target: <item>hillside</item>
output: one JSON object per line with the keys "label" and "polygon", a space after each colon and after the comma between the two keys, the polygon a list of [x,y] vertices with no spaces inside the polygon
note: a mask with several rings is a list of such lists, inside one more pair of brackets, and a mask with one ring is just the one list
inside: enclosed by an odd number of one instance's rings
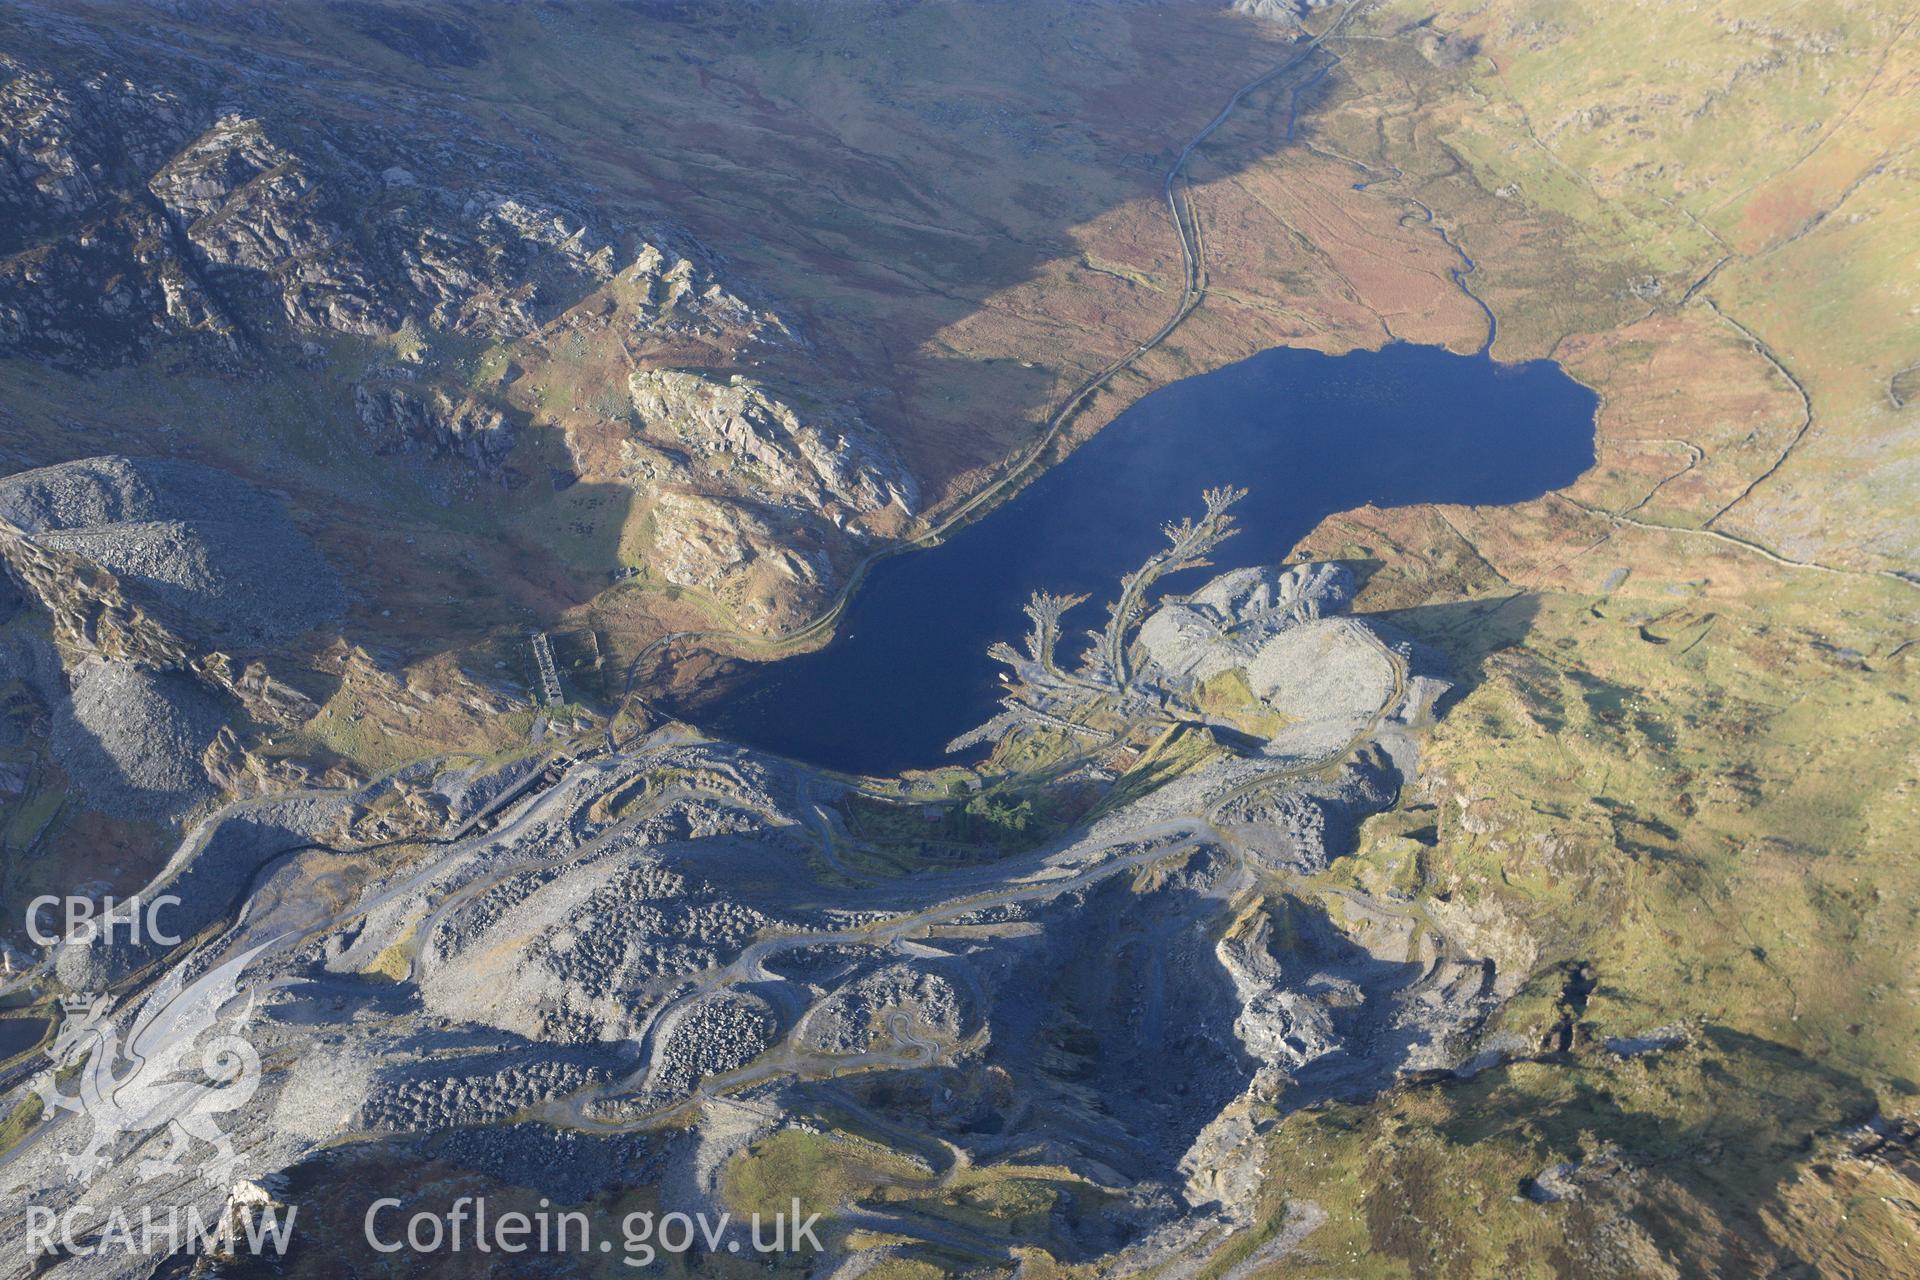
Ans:
{"label": "hillside", "polygon": [[[877,1276],[946,1273],[1387,1276],[1916,1275],[1920,909],[1912,636],[1920,611],[1920,296],[1914,296],[1920,35],[1901,4],[1214,3],[225,4],[25,4],[0,53],[0,788],[8,918],[36,894],[191,883],[200,939],[237,955],[234,905],[293,922],[280,976],[347,986],[373,1033],[341,1052],[364,1110],[330,1130],[307,1114],[259,1140],[324,1200],[426,1155],[372,1139],[466,1126],[650,1133],[731,1087],[807,1120],[773,1130],[706,1118],[650,1152],[640,1204],[700,1173],[703,1202],[740,1208],[815,1186],[840,1219],[834,1255]],[[1312,662],[1230,637],[1260,613],[1230,577],[1169,604],[1142,567],[1084,667],[1054,664],[1063,601],[1036,598],[980,762],[861,781],[701,740],[658,710],[716,706],[743,666],[823,644],[869,567],[987,513],[1153,390],[1280,345],[1337,354],[1400,342],[1558,365],[1599,397],[1594,466],[1569,487],[1515,506],[1360,507],[1270,555],[1307,564],[1352,627],[1288,612],[1271,626],[1333,646]],[[374,1070],[380,1052],[431,1063],[456,1022],[503,1056],[467,1081]],[[769,977],[748,964],[755,937],[836,930],[846,950]],[[60,982],[138,983],[158,953],[69,954]],[[1159,946],[1193,1008],[1143,1013],[1102,984],[1168,982]],[[1188,1050],[1206,1059],[1178,1104],[1129,1092]],[[569,852],[566,872],[517,869],[522,818]],[[525,1190],[515,1158],[460,1160],[434,1168]],[[601,955],[594,927],[615,917],[662,943]],[[531,631],[550,635],[564,700],[547,698]],[[693,999],[673,982],[806,991]],[[1288,862],[1308,801],[1336,815]],[[1028,904],[1023,874],[1056,876],[1074,892]],[[300,1076],[286,1106],[325,1109]],[[659,1063],[592,1058],[612,1042]],[[1284,779],[1268,809],[1241,790]]]}

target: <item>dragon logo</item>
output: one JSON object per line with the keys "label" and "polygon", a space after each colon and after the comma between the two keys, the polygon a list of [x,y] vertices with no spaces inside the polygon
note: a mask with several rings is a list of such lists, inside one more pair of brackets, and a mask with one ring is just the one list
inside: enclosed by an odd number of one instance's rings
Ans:
{"label": "dragon logo", "polygon": [[[65,1022],[50,1052],[55,1066],[34,1081],[48,1120],[62,1110],[92,1119],[92,1131],[85,1147],[63,1157],[73,1180],[88,1181],[108,1163],[123,1136],[168,1130],[168,1147],[159,1158],[142,1159],[137,1172],[142,1181],[177,1172],[197,1140],[212,1150],[197,1166],[206,1181],[224,1187],[232,1180],[237,1155],[218,1117],[246,1106],[257,1090],[262,1069],[256,1049],[240,1034],[255,1011],[252,992],[237,1013],[223,1018],[223,1011],[239,997],[239,975],[270,941],[225,961],[189,984],[177,968],[141,1004],[124,1037],[108,1016],[109,999],[101,995]],[[59,1091],[60,1077],[77,1064],[78,1094],[70,1097]]]}

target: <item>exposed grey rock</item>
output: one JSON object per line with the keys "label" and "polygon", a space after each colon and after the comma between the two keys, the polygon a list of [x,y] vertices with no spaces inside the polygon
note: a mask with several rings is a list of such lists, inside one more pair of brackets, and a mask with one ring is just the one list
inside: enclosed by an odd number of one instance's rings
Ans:
{"label": "exposed grey rock", "polygon": [[765,1001],[752,994],[735,990],[722,992],[706,997],[675,1013],[670,1027],[665,1027],[649,1087],[669,1098],[683,1096],[704,1080],[746,1065],[771,1045],[779,1024]]}
{"label": "exposed grey rock", "polygon": [[1278,568],[1249,568],[1222,575],[1188,597],[1164,603],[1140,625],[1139,641],[1148,658],[1141,677],[1182,695],[1231,670],[1241,672],[1252,694],[1283,720],[1264,748],[1272,755],[1302,759],[1323,758],[1342,750],[1384,710],[1391,710],[1400,671],[1376,629],[1362,620],[1336,616],[1345,612],[1354,592],[1350,573],[1336,564],[1309,564]]}
{"label": "exposed grey rock", "polygon": [[1578,1169],[1577,1163],[1559,1162],[1543,1168],[1526,1182],[1526,1195],[1537,1204],[1555,1203],[1579,1194],[1579,1188],[1572,1180],[1572,1176]]}
{"label": "exposed grey rock", "polygon": [[743,496],[767,505],[797,505],[820,513],[838,523],[894,504],[910,515],[918,503],[918,488],[888,441],[850,411],[805,414],[755,383],[737,376],[723,383],[695,374],[672,370],[648,370],[630,374],[629,387],[636,413],[652,435],[683,450],[693,471],[723,481]]}
{"label": "exposed grey rock", "polygon": [[[139,895],[148,904],[165,894],[180,900],[167,908],[159,923],[171,934],[189,938],[223,915],[246,891],[260,870],[290,851],[313,843],[339,816],[348,801],[338,796],[243,802],[201,820],[187,834],[166,867]],[[168,950],[148,938],[121,934],[64,939],[55,950],[56,971],[63,983],[75,990],[98,989]]]}
{"label": "exposed grey rock", "polygon": [[1446,34],[1428,29],[1421,32],[1416,40],[1416,46],[1427,61],[1438,67],[1452,67],[1465,63],[1478,52],[1478,41],[1473,38]]}
{"label": "exposed grey rock", "polygon": [[742,621],[758,626],[770,619],[777,593],[786,588],[812,591],[831,578],[833,569],[816,536],[800,520],[777,510],[669,490],[659,493],[653,506],[654,534],[651,562],[669,582],[706,591],[728,604]]}
{"label": "exposed grey rock", "polygon": [[609,1190],[658,1183],[680,1144],[671,1135],[649,1134],[592,1135],[529,1123],[482,1129],[462,1129],[432,1134],[420,1140],[416,1148],[422,1157],[452,1162],[514,1185],[530,1186],[558,1204],[584,1202]]}
{"label": "exposed grey rock", "polygon": [[108,569],[158,609],[177,633],[203,633],[221,643],[258,643],[288,638],[341,614],[346,598],[332,569],[293,524],[281,503],[226,472],[181,461],[105,456],[0,477],[0,516],[48,547],[77,554]]}
{"label": "exposed grey rock", "polygon": [[1283,567],[1253,567],[1222,575],[1183,600],[1167,601],[1142,623],[1138,637],[1153,662],[1170,678],[1201,681],[1232,666],[1246,667],[1256,659],[1266,642],[1306,623],[1344,612],[1354,592],[1350,573],[1334,564],[1308,564]]}
{"label": "exposed grey rock", "polygon": [[[470,149],[427,148],[399,130],[365,121],[357,110],[292,117],[242,83],[234,87],[247,107],[189,108],[171,90],[134,84],[107,72],[77,76],[4,59],[0,69],[0,209],[0,349],[73,362],[115,361],[139,355],[164,338],[210,336],[221,360],[251,344],[329,332],[377,339],[409,325],[496,340],[525,336],[600,285],[622,276],[640,298],[637,326],[669,335],[732,330],[763,339],[786,335],[779,319],[755,309],[719,278],[711,256],[682,231],[591,202],[597,193],[547,173],[527,154],[470,137]],[[475,164],[475,152],[489,149],[498,163]]]}
{"label": "exposed grey rock", "polygon": [[226,278],[230,284],[262,298],[276,297],[282,319],[296,326],[371,336],[392,329],[398,317],[376,286],[375,271],[364,259],[347,224],[342,194],[314,175],[303,158],[270,138],[262,120],[226,115],[161,168],[146,184],[192,249],[199,265]]}
{"label": "exposed grey rock", "polygon": [[1683,1025],[1670,1025],[1655,1028],[1633,1036],[1609,1037],[1604,1042],[1608,1051],[1624,1058],[1638,1057],[1685,1045],[1690,1039],[1689,1029]]}
{"label": "exposed grey rock", "polygon": [[876,1038],[886,1034],[882,1016],[890,1011],[906,1011],[925,1029],[954,1042],[972,1033],[978,1025],[978,1012],[973,1006],[969,982],[941,969],[960,967],[951,961],[917,962],[885,965],[843,986],[811,1009],[804,1028],[807,1042],[819,1051],[834,1054],[851,1054],[865,1051]]}
{"label": "exposed grey rock", "polygon": [[[846,860],[858,838],[824,817],[851,783],[671,729],[572,765],[550,785],[519,793],[504,771],[467,764],[432,781],[424,764],[407,783],[443,797],[450,816],[503,796],[486,825],[420,850],[341,908],[317,907],[292,890],[337,855],[292,853],[264,878],[258,860],[315,825],[320,813],[237,813],[207,824],[161,880],[210,910],[224,884],[261,885],[229,946],[301,933],[271,969],[307,985],[274,1008],[261,1033],[282,1056],[319,1044],[359,1110],[340,1120],[310,1071],[294,1071],[270,1131],[275,1140],[336,1141],[349,1133],[505,1125],[525,1118],[693,1130],[648,1177],[694,1201],[713,1194],[726,1159],[815,1101],[962,1152],[967,1160],[1060,1164],[1114,1190],[1106,1222],[1061,1229],[1060,1248],[1102,1255],[1139,1240],[1137,1258],[1176,1259],[1255,1219],[1271,1117],[1328,1099],[1367,1097],[1406,1073],[1454,1069],[1467,1060],[1499,990],[1494,967],[1455,939],[1440,917],[1344,890],[1337,909],[1281,887],[1350,848],[1352,824],[1393,801],[1402,778],[1387,739],[1403,733],[1410,656],[1355,619],[1318,613],[1345,600],[1335,574],[1309,566],[1286,574],[1229,575],[1180,602],[1194,626],[1172,637],[1176,659],[1246,644],[1250,669],[1273,647],[1351,631],[1391,677],[1361,700],[1333,663],[1324,695],[1358,715],[1359,742],[1313,760],[1246,749],[1189,771],[1024,855],[821,892],[820,869]],[[398,776],[333,804],[371,804]],[[1149,654],[1140,681],[1177,679]],[[1117,700],[1135,696],[1116,682],[1093,687]],[[1286,671],[1306,682],[1311,655]]]}
{"label": "exposed grey rock", "polygon": [[190,134],[192,113],[175,93],[104,72],[65,82],[48,72],[28,67],[15,57],[0,54],[0,153],[6,160],[0,171],[0,252],[13,252],[28,234],[66,217],[81,214],[109,199],[117,183],[161,161]]}
{"label": "exposed grey rock", "polygon": [[1234,11],[1262,21],[1297,27],[1302,19],[1311,12],[1331,6],[1336,0],[1231,0],[1230,7]]}
{"label": "exposed grey rock", "polygon": [[214,794],[199,759],[227,717],[227,709],[214,694],[185,673],[145,671],[125,663],[89,659],[72,672],[72,698],[54,710],[52,748],[82,804],[125,817],[174,817]]}
{"label": "exposed grey rock", "polygon": [[487,477],[504,478],[503,467],[517,437],[511,422],[501,410],[468,398],[457,401],[440,388],[371,381],[354,386],[355,411],[382,454],[398,452],[421,453],[437,458],[455,457]]}
{"label": "exposed grey rock", "polygon": [[595,1057],[559,1048],[509,1050],[392,1068],[375,1079],[363,1109],[362,1124],[373,1129],[421,1133],[506,1120],[531,1105],[561,1097],[611,1074],[607,1063]]}
{"label": "exposed grey rock", "polygon": [[508,790],[524,782],[529,775],[541,767],[542,761],[538,756],[529,756],[496,766],[484,763],[438,772],[433,779],[433,789],[444,799],[451,819],[457,822],[471,817]]}

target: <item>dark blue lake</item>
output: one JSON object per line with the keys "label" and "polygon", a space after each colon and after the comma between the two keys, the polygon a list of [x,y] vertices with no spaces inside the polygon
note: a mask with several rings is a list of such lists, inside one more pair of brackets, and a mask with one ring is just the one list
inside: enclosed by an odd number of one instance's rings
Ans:
{"label": "dark blue lake", "polygon": [[1250,491],[1235,509],[1241,531],[1216,553],[1216,567],[1170,584],[1189,590],[1211,572],[1279,560],[1325,516],[1369,502],[1387,507],[1423,502],[1508,505],[1568,484],[1592,464],[1596,397],[1548,361],[1507,366],[1430,347],[1400,344],[1338,357],[1281,348],[1153,392],[1009,502],[934,547],[877,563],[856,594],[832,643],[822,651],[752,668],[727,698],[693,717],[716,734],[826,767],[882,775],[944,762],[943,745],[997,710],[997,667],[984,653],[996,639],[1017,640],[1026,627],[1021,607],[1035,589],[1088,594],[1090,600],[1068,616],[1062,659],[1078,659],[1078,631],[1099,626],[1120,578],[1163,544],[1161,524],[1199,511],[1202,488],[1230,484]]}
{"label": "dark blue lake", "polygon": [[38,1044],[44,1036],[50,1024],[47,1019],[28,1017],[0,1019],[0,1062],[12,1057]]}

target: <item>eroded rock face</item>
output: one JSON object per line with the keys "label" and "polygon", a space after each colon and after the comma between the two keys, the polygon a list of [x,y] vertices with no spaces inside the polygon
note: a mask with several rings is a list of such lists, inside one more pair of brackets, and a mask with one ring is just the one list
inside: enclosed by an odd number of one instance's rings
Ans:
{"label": "eroded rock face", "polygon": [[[160,358],[228,378],[280,359],[338,390],[375,454],[391,458],[437,499],[479,495],[482,483],[517,488],[538,468],[513,458],[533,423],[580,434],[577,474],[589,481],[630,485],[650,500],[662,577],[726,603],[743,627],[766,628],[805,613],[855,557],[858,538],[900,534],[920,501],[916,483],[889,442],[849,408],[809,409],[784,392],[677,371],[635,374],[631,402],[548,411],[554,374],[586,348],[634,363],[728,361],[750,348],[801,341],[688,232],[556,168],[549,152],[471,129],[406,131],[353,105],[296,114],[250,79],[212,93],[184,65],[155,61],[153,71],[180,92],[81,70],[102,55],[64,45],[40,62],[0,59],[0,350],[85,369]],[[233,571],[234,558],[197,554],[191,530],[150,528],[138,541],[124,522],[109,537],[61,529],[57,540],[165,593],[164,557],[197,582]],[[475,344],[515,348],[520,377],[473,378]],[[419,108],[457,118],[460,105],[437,99]]]}
{"label": "eroded rock face", "polygon": [[1335,0],[1230,0],[1230,7],[1236,12],[1261,21],[1290,26],[1298,26],[1302,18],[1312,12],[1329,6]]}
{"label": "eroded rock face", "polygon": [[918,504],[918,487],[887,440],[850,412],[805,414],[758,384],[737,376],[726,383],[678,370],[652,370],[632,373],[629,387],[635,411],[651,436],[679,449],[693,473],[719,480],[753,502],[812,510],[839,524],[893,505],[910,515]]}
{"label": "eroded rock face", "polygon": [[146,184],[203,268],[216,273],[233,290],[257,294],[263,303],[277,304],[285,321],[295,326],[370,336],[390,329],[396,320],[392,307],[378,295],[374,271],[363,258],[345,222],[344,191],[313,174],[304,159],[273,140],[261,120],[226,115],[161,168]]}
{"label": "eroded rock face", "polygon": [[71,79],[0,56],[0,212],[0,351],[69,360],[109,360],[146,348],[163,331],[212,336],[224,348],[232,326],[218,302],[210,298],[179,251],[164,210],[144,191],[145,178],[194,134],[196,112],[169,90],[103,72]]}
{"label": "eroded rock face", "polygon": [[353,392],[356,412],[381,453],[410,452],[437,458],[456,458],[490,479],[510,479],[504,468],[517,436],[509,417],[499,409],[468,397],[457,400],[442,389],[375,380],[357,384]]}
{"label": "eroded rock face", "polygon": [[162,337],[215,336],[226,349],[305,334],[391,335],[405,325],[499,341],[526,336],[589,292],[619,278],[637,294],[641,325],[670,335],[721,330],[782,335],[785,326],[746,303],[721,280],[704,250],[679,230],[558,193],[566,185],[527,168],[526,157],[504,152],[482,165],[443,142],[430,151],[384,126],[275,118],[270,111],[192,108],[170,92],[101,74],[79,81],[11,60],[0,62],[0,186],[0,255],[0,350],[71,360],[106,361],[134,358]]}
{"label": "eroded rock face", "polygon": [[650,562],[670,583],[703,591],[728,607],[740,624],[759,630],[789,616],[831,586],[847,560],[851,539],[900,531],[919,503],[919,488],[890,443],[850,410],[816,411],[789,403],[758,383],[739,377],[726,381],[678,370],[642,370],[629,375],[630,396],[643,433],[622,441],[620,480],[652,498]]}
{"label": "eroded rock face", "polygon": [[661,492],[653,509],[654,542],[651,560],[669,582],[706,592],[727,605],[748,626],[764,626],[772,620],[784,602],[813,595],[833,573],[816,534],[792,518],[783,519],[778,511],[672,491]]}
{"label": "eroded rock face", "polygon": [[[433,184],[402,163],[376,168],[334,140],[238,114],[223,117],[165,164],[147,184],[202,266],[237,292],[250,294],[293,329],[374,336],[393,332],[402,322],[496,340],[520,337],[620,271],[658,283],[664,300],[697,299],[718,307],[734,300],[709,279],[696,290],[693,264],[650,243],[611,215],[583,213],[522,192]],[[386,144],[388,157],[400,155],[392,139],[355,138],[355,147]]]}
{"label": "eroded rock face", "polygon": [[108,199],[126,176],[157,165],[192,132],[192,115],[177,95],[158,87],[138,85],[123,77],[102,73],[67,83],[44,71],[31,68],[11,56],[0,54],[0,154],[7,159],[0,169],[0,249],[12,253],[35,230],[86,211]]}

